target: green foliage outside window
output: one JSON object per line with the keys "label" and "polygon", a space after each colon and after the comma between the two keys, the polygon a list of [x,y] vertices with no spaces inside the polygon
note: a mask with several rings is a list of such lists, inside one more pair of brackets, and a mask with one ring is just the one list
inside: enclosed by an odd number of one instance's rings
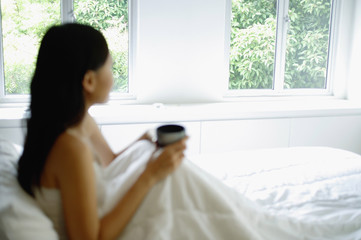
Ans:
{"label": "green foliage outside window", "polygon": [[274,1],[264,0],[257,1],[247,0],[232,0],[232,17],[231,40],[230,65],[230,72],[229,89],[253,89],[264,88],[268,89],[272,88],[275,44],[276,22],[276,6]]}
{"label": "green foliage outside window", "polygon": [[[5,84],[6,94],[29,94],[29,84],[34,70],[36,58],[41,39],[49,27],[56,24],[60,24],[60,0],[1,0],[3,36],[4,62]],[[88,24],[102,31],[107,40],[114,62],[113,66],[114,72],[114,86],[113,90],[116,92],[128,92],[128,0],[104,0],[98,1],[80,0],[74,2],[75,13],[77,22]]]}
{"label": "green foliage outside window", "polygon": [[106,38],[110,49],[114,64],[113,65],[114,82],[113,91],[118,92],[128,92],[128,15],[128,0],[74,0],[74,14],[77,22],[90,25],[102,32]]}
{"label": "green foliage outside window", "polygon": [[287,41],[286,61],[285,74],[285,88],[325,88],[328,45],[329,33],[330,11],[331,5],[330,0],[303,0],[301,1],[290,1],[289,12],[289,17],[291,21],[291,25],[289,31]]}
{"label": "green foliage outside window", "polygon": [[[275,56],[277,12],[277,0],[232,0],[232,16],[229,89],[272,89]],[[60,0],[1,0],[4,56],[5,88],[7,94],[29,94],[29,84],[33,71],[40,40],[48,27],[55,24],[60,24]],[[285,80],[284,88],[321,88],[325,87],[329,29],[330,0],[290,0],[289,12],[288,12],[291,23],[287,38]],[[106,38],[114,61],[114,92],[128,92],[128,0],[74,0],[74,14],[77,22],[89,24],[102,31]]]}
{"label": "green foliage outside window", "polygon": [[[277,1],[262,0],[258,1],[250,0],[232,0],[232,7],[231,49],[230,58],[230,74],[229,89],[271,89],[273,84],[273,76],[275,52],[277,9]],[[326,79],[326,72],[329,30],[330,6],[330,0],[302,0],[296,1],[290,0],[289,12],[288,12],[291,23],[287,38],[285,76],[285,81],[284,88],[324,88]]]}
{"label": "green foliage outside window", "polygon": [[53,0],[1,0],[1,4],[3,44],[4,61],[5,87],[7,94],[29,94],[29,85],[34,69],[37,54],[41,39],[47,28],[51,25],[60,23],[60,5],[59,1]]}

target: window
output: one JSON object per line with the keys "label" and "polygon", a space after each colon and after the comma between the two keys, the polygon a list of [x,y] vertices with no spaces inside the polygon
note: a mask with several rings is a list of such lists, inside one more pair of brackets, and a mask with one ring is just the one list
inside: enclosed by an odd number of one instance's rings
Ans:
{"label": "window", "polygon": [[271,89],[273,86],[273,75],[276,40],[277,10],[275,1],[252,1],[232,0],[231,40],[230,63],[230,72],[229,89]]}
{"label": "window", "polygon": [[0,40],[0,102],[17,94],[27,94],[39,41],[49,25],[75,21],[92,25],[102,31],[107,40],[114,59],[114,74],[115,82],[113,92],[122,99],[127,99],[129,103],[149,104],[154,102],[171,103],[216,102],[229,101],[226,97],[231,96],[318,95],[333,95],[336,91],[341,92],[337,96],[346,97],[346,79],[341,79],[348,71],[340,61],[349,57],[347,46],[353,27],[352,9],[355,3],[347,1],[333,0],[227,0],[223,1],[193,0],[172,1],[108,0],[1,0],[0,29],[2,33]]}
{"label": "window", "polygon": [[332,6],[332,0],[300,0],[296,1],[282,0],[276,1],[262,0],[258,1],[248,0],[232,0],[230,68],[229,90],[252,89],[267,89],[286,92],[291,89],[318,89],[323,90],[327,89],[329,79],[327,74]]}
{"label": "window", "polygon": [[[104,0],[100,1],[92,0],[11,0],[1,0],[0,29],[2,33],[2,38],[0,38],[0,61],[1,69],[0,76],[2,88],[0,92],[0,96],[8,96],[29,94],[29,86],[34,68],[40,42],[45,32],[49,26],[64,22],[75,21],[88,24],[100,30],[106,38],[114,61],[114,85],[113,92],[122,93],[128,93],[128,0]],[[69,11],[71,16],[68,16]]]}
{"label": "window", "polygon": [[105,0],[100,1],[96,0],[74,0],[74,15],[76,22],[87,24],[99,29],[104,35],[108,43],[114,63],[113,69],[114,81],[113,92],[128,92],[128,41],[128,0]]}
{"label": "window", "polygon": [[36,0],[38,1],[24,0],[1,0],[0,4],[1,8],[2,44],[0,60],[2,71],[1,77],[6,86],[3,90],[5,95],[24,94],[29,94],[29,84],[34,68],[40,41],[48,26],[60,23],[60,4],[59,0],[48,1]]}

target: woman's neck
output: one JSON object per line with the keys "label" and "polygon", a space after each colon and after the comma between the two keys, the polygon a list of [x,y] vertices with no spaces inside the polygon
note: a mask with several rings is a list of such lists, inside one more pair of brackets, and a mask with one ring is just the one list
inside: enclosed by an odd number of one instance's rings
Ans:
{"label": "woman's neck", "polygon": [[69,130],[83,137],[89,137],[89,124],[91,116],[89,115],[88,111],[86,111],[81,121],[75,125],[68,128],[68,130]]}

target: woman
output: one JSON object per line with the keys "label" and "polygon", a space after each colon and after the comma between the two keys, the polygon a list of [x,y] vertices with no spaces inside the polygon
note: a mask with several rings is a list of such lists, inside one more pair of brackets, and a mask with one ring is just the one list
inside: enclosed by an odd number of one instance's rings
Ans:
{"label": "woman", "polygon": [[[97,214],[96,175],[94,169],[94,162],[102,166],[108,166],[120,153],[114,154],[108,146],[94,120],[88,113],[88,109],[94,104],[106,102],[113,83],[112,70],[112,61],[106,41],[101,33],[89,26],[77,24],[67,24],[51,27],[42,40],[37,60],[35,72],[31,84],[31,93],[30,116],[27,127],[27,135],[23,153],[19,161],[18,180],[23,189],[32,196],[39,198],[43,195],[51,195],[53,200],[59,202],[60,206],[57,213],[65,216],[56,216],[51,220],[64,218],[66,232],[69,239],[114,239],[120,234],[131,218],[152,186],[173,172],[180,164],[184,156],[186,138],[165,148],[163,152],[153,161],[149,161],[145,169],[132,186],[112,210],[100,219]],[[144,134],[140,139],[149,139],[148,135]],[[62,236],[63,232],[58,232],[61,238],[66,236]],[[61,223],[54,223],[58,228]],[[50,211],[56,211],[49,207]]]}
{"label": "woman", "polygon": [[50,28],[43,38],[39,52],[35,71],[31,85],[30,117],[28,121],[28,129],[23,153],[19,161],[18,180],[23,189],[33,197],[52,221],[60,239],[114,239],[119,238],[127,240],[138,239],[275,239],[323,239],[313,228],[324,223],[303,223],[301,228],[298,221],[285,217],[278,217],[264,211],[260,207],[187,161],[180,165],[184,156],[186,138],[157,152],[146,133],[140,138],[141,142],[135,144],[122,154],[114,154],[105,141],[92,117],[88,114],[88,110],[93,104],[106,102],[112,85],[112,60],[105,40],[101,33],[91,27],[77,24],[67,24]]}

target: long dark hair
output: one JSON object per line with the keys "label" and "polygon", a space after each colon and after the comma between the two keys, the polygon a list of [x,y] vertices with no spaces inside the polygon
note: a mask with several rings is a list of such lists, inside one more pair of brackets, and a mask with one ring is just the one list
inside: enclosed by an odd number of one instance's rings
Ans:
{"label": "long dark hair", "polygon": [[31,84],[31,93],[30,116],[27,122],[27,135],[25,141],[23,153],[18,164],[18,180],[22,188],[33,197],[33,186],[40,186],[40,180],[47,157],[55,141],[68,127],[72,126],[81,121],[85,113],[85,107],[82,81],[85,74],[88,70],[96,70],[104,64],[108,56],[109,52],[106,40],[100,32],[89,26],[74,23],[51,27],[46,33],[41,43],[39,51],[35,70]]}

